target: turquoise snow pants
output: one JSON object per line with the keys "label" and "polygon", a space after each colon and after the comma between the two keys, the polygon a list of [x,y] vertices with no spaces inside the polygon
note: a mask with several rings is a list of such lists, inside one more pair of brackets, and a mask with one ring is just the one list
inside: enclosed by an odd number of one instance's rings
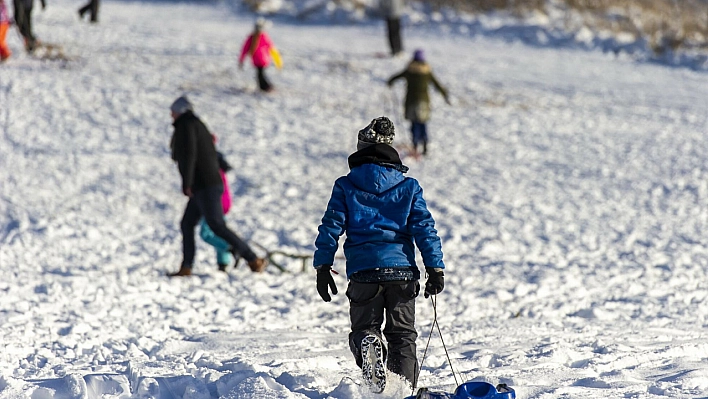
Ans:
{"label": "turquoise snow pants", "polygon": [[228,265],[231,261],[233,255],[229,252],[230,246],[225,240],[217,236],[209,226],[204,218],[201,218],[200,223],[200,236],[205,242],[214,247],[217,253],[217,265]]}

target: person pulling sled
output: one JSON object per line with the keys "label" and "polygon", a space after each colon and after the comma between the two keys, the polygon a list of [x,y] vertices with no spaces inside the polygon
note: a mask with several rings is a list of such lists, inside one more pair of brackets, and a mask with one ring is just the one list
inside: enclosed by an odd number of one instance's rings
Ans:
{"label": "person pulling sled", "polygon": [[358,133],[357,151],[348,157],[350,173],[336,180],[316,238],[313,265],[317,272],[317,291],[325,302],[331,301],[330,291],[337,295],[337,288],[331,273],[339,237],[346,232],[344,247],[348,285],[346,293],[350,306],[351,331],[349,335],[349,344],[357,364],[362,370],[364,380],[374,392],[382,392],[386,385],[386,369],[403,377],[413,385],[417,372],[415,314],[415,299],[419,293],[420,272],[415,261],[415,246],[420,250],[428,277],[425,288],[425,297],[438,294],[444,287],[444,267],[441,241],[434,227],[435,223],[423,197],[423,191],[417,180],[403,175],[409,170],[402,163],[398,153],[391,145],[395,135],[394,125],[387,116],[375,119]]}
{"label": "person pulling sled", "polygon": [[170,277],[191,275],[195,252],[195,228],[202,218],[214,234],[228,243],[230,251],[236,259],[243,257],[252,271],[261,273],[267,265],[267,261],[256,256],[249,246],[227,227],[225,222],[222,202],[223,185],[217,152],[214,145],[212,135],[202,121],[194,114],[192,103],[183,95],[173,102],[170,109],[173,120],[174,131],[171,142],[172,158],[177,164],[182,178],[182,191],[189,199],[180,225],[183,239],[183,260],[178,272],[168,274]]}
{"label": "person pulling sled", "polygon": [[432,69],[425,59],[423,51],[419,49],[414,52],[413,58],[406,69],[390,78],[387,83],[390,88],[398,79],[405,79],[407,84],[404,112],[405,118],[411,122],[411,134],[413,147],[413,151],[417,154],[419,145],[422,146],[422,154],[427,155],[428,139],[427,122],[430,118],[431,110],[430,104],[429,89],[430,82],[438,90],[448,105],[450,103],[447,91],[439,82],[433,74]]}
{"label": "person pulling sled", "polygon": [[[32,13],[34,6],[34,0],[13,0],[14,10],[14,19],[18,29],[23,39],[25,48],[28,53],[32,53],[39,44],[39,41],[33,32]],[[42,10],[46,9],[46,0],[40,0]]]}

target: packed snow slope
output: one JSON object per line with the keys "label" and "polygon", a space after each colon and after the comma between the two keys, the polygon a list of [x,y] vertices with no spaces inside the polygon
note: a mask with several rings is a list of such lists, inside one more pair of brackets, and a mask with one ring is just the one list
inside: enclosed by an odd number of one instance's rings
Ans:
{"label": "packed snow slope", "polygon": [[[540,6],[538,1],[458,1],[412,0],[407,2],[401,21],[405,30],[408,26],[432,28],[436,32],[452,32],[464,36],[485,36],[542,47],[560,47],[609,52],[641,62],[651,62],[708,71],[708,49],[705,32],[708,4],[706,0],[687,0],[670,2],[665,0],[627,0],[615,2],[615,7],[609,7],[610,2],[547,0]],[[222,0],[264,13],[314,22],[329,21],[363,21],[381,17],[380,0]],[[495,5],[499,8],[493,11],[470,13],[469,8],[483,8]],[[465,3],[478,6],[465,7]],[[450,7],[455,2],[459,7]]]}
{"label": "packed snow slope", "polygon": [[[279,258],[289,273],[272,268],[257,276],[242,266],[226,274],[217,272],[213,250],[200,241],[194,277],[168,280],[164,272],[177,270],[182,255],[179,222],[186,201],[168,147],[172,129],[168,106],[179,94],[188,93],[198,113],[219,137],[218,147],[236,168],[229,176],[235,204],[226,220],[240,235],[271,250],[309,254],[334,180],[348,171],[346,158],[355,148],[356,132],[376,116],[389,115],[398,126],[397,146],[408,142],[407,124],[402,117],[403,85],[387,89],[385,79],[406,66],[408,58],[378,58],[386,49],[384,27],[378,22],[349,25],[275,23],[269,31],[285,62],[283,71],[267,70],[278,90],[266,95],[256,93],[253,67],[237,69],[237,54],[254,18],[216,4],[103,1],[99,25],[78,22],[76,0],[55,0],[43,12],[36,10],[35,30],[42,41],[62,43],[72,62],[42,61],[24,55],[14,30],[8,40],[16,54],[0,68],[0,398],[21,398],[403,398],[411,390],[394,377],[382,396],[366,393],[347,346],[348,314],[344,277],[336,277],[341,293],[327,304],[316,294],[314,273],[297,259]],[[423,187],[441,237],[447,266],[445,291],[438,296],[438,318],[452,361],[452,369],[434,332],[418,385],[452,391],[456,379],[508,383],[521,399],[694,398],[708,397],[708,240],[708,74],[633,62],[594,52],[529,47],[485,38],[435,34],[419,26],[404,31],[405,47],[424,48],[437,76],[452,92],[452,107],[434,93],[430,155],[421,160],[404,159]],[[430,335],[433,312],[430,300],[418,298],[419,357]]]}

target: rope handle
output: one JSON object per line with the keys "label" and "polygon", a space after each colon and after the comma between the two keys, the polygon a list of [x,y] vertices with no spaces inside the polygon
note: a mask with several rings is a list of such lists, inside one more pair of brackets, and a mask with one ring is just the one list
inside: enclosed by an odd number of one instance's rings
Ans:
{"label": "rope handle", "polygon": [[436,295],[431,295],[430,298],[434,313],[434,317],[433,321],[429,335],[420,365],[416,373],[415,380],[413,386],[411,395],[414,395],[416,390],[418,381],[425,359],[430,343],[433,333],[434,329],[437,328],[438,333],[440,337],[448,362],[450,366],[453,377],[457,386],[460,386],[450,358],[448,350],[444,341],[442,333],[439,324],[437,320],[437,300]]}

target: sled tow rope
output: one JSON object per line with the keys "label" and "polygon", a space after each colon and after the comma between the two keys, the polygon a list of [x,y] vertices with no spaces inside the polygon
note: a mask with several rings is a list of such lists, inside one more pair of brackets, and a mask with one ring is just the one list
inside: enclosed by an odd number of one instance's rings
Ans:
{"label": "sled tow rope", "polygon": [[446,356],[451,369],[452,374],[455,380],[456,386],[460,386],[450,358],[449,353],[446,347],[437,319],[437,302],[436,295],[431,295],[430,298],[434,313],[434,317],[433,321],[425,349],[421,361],[420,366],[417,371],[412,391],[413,396],[417,387],[418,379],[423,366],[433,333],[436,327],[440,337]]}

